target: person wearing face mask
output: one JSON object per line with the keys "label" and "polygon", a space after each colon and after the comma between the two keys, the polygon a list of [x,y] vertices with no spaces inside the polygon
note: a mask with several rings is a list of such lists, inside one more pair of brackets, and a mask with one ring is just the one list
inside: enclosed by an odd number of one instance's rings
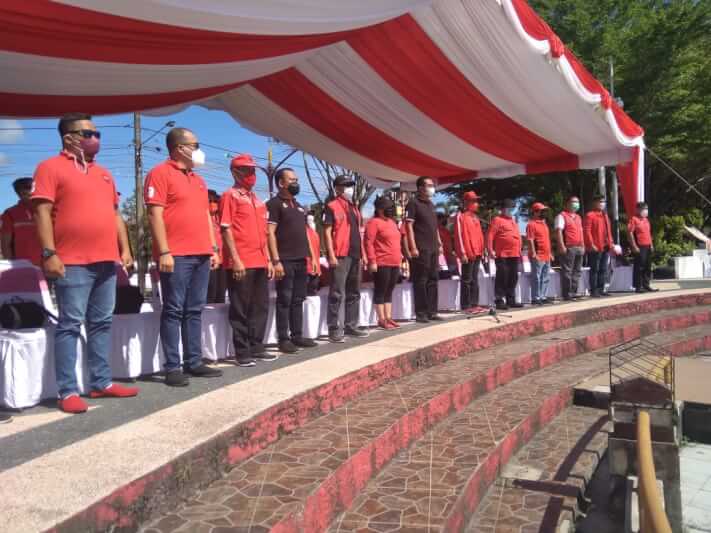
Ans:
{"label": "person wearing face mask", "polygon": [[368,221],[365,232],[365,244],[368,260],[369,271],[373,274],[374,286],[373,301],[378,319],[378,326],[386,330],[397,329],[401,327],[392,319],[392,294],[401,272],[402,263],[401,234],[394,219],[395,213],[394,202],[388,197],[379,197],[375,202],[375,216]]}
{"label": "person wearing face mask", "polygon": [[207,300],[207,304],[225,303],[225,298],[227,287],[226,272],[224,266],[225,261],[223,247],[223,240],[221,235],[219,209],[220,197],[215,190],[208,190],[209,208],[215,234],[215,238],[216,244],[219,250],[220,260],[220,266],[210,271],[210,275],[208,285]]}
{"label": "person wearing face mask", "polygon": [[543,212],[549,208],[542,203],[537,201],[531,206],[532,216],[527,225],[526,232],[529,256],[532,268],[532,304],[539,305],[553,303],[553,300],[547,297],[550,278],[551,244],[548,224],[543,216]]}
{"label": "person wearing face mask", "polygon": [[473,191],[469,191],[464,194],[462,202],[462,210],[455,216],[454,231],[454,240],[456,253],[461,263],[460,298],[460,308],[469,313],[476,313],[484,310],[479,305],[479,287],[478,276],[482,259],[484,255],[484,238],[480,221],[477,215],[480,207],[479,203],[480,197]]}
{"label": "person wearing face mask", "polygon": [[[317,230],[314,211],[310,211],[307,215],[307,233],[311,255],[307,257],[307,270],[308,274],[307,293],[308,296],[316,296],[320,288],[321,264],[320,265],[321,247],[320,237]],[[313,257],[320,259],[314,264]]]}
{"label": "person wearing face mask", "polygon": [[569,301],[579,298],[578,293],[579,284],[581,276],[584,253],[584,238],[582,220],[578,212],[580,208],[580,201],[578,197],[572,195],[566,202],[564,210],[556,216],[554,223],[559,262],[561,267],[561,286],[562,296],[565,301]]}
{"label": "person wearing face mask", "polygon": [[268,311],[268,280],[272,278],[274,273],[268,250],[267,211],[266,206],[253,191],[257,179],[255,162],[249,154],[243,154],[232,158],[230,169],[235,184],[222,195],[219,208],[219,220],[224,243],[225,267],[228,273],[228,283],[230,298],[229,320],[233,331],[233,342],[237,364],[242,367],[254,367],[257,361],[275,361],[277,357],[266,352],[263,342],[266,331]]}
{"label": "person wearing face mask", "polygon": [[515,202],[510,199],[504,199],[501,214],[493,219],[489,228],[487,236],[487,245],[489,256],[495,259],[496,268],[495,287],[495,302],[497,309],[521,308],[524,304],[515,302],[515,292],[518,281],[518,271],[521,258],[521,235],[516,221],[513,216],[515,209]]}
{"label": "person wearing face mask", "polygon": [[292,168],[281,168],[275,173],[274,180],[279,189],[278,194],[267,202],[268,216],[268,235],[269,249],[275,273],[277,297],[276,306],[276,325],[280,352],[294,355],[301,348],[311,348],[317,345],[314,340],[303,337],[303,302],[306,296],[308,276],[306,260],[310,255],[312,272],[319,258],[313,256],[309,246],[307,231],[306,210],[295,200],[301,189],[296,175]]}
{"label": "person wearing face mask", "polygon": [[[223,372],[202,363],[202,339],[201,314],[206,301],[210,270],[219,267],[220,259],[205,182],[194,170],[205,163],[205,156],[194,133],[187,128],[172,128],[165,137],[170,158],[153,168],[146,177],[144,195],[153,241],[153,256],[159,266],[162,302],[160,337],[165,358],[165,385],[176,387],[189,385],[188,375],[208,378],[221,376]],[[183,340],[183,360],[182,369],[179,347],[181,336]]]}
{"label": "person wearing face mask", "polygon": [[414,292],[414,302],[416,321],[420,323],[444,320],[437,314],[438,296],[439,266],[439,256],[442,252],[442,245],[439,234],[439,226],[435,209],[432,199],[435,193],[434,181],[428,177],[420,177],[417,181],[417,194],[408,202],[406,210],[406,222],[408,246],[411,260],[411,276]]}
{"label": "person wearing face mask", "polygon": [[135,396],[139,389],[112,383],[109,359],[111,327],[116,295],[116,262],[119,258],[124,267],[131,268],[133,263],[125,224],[118,209],[118,196],[112,174],[95,161],[100,147],[100,134],[88,114],[74,113],[61,117],[58,127],[63,147],[61,154],[39,163],[34,175],[34,188],[31,194],[44,272],[48,278],[53,278],[59,313],[54,342],[55,368],[60,410],[70,413],[82,413],[89,408],[80,396],[76,373],[77,348],[82,321],[86,323],[87,339],[86,349],[90,374],[90,398]]}
{"label": "person wearing face mask", "polygon": [[652,270],[651,255],[654,250],[651,227],[648,217],[648,205],[644,202],[639,202],[636,207],[637,209],[637,215],[631,218],[628,225],[628,231],[631,248],[634,255],[633,285],[637,293],[654,292],[658,290],[651,287],[651,276]]}
{"label": "person wearing face mask", "polygon": [[606,204],[603,197],[598,195],[593,198],[591,210],[586,213],[583,223],[584,238],[590,277],[589,281],[591,297],[610,296],[605,290],[605,286],[609,254],[614,245],[611,229],[611,224],[606,211]]}
{"label": "person wearing face mask", "polygon": [[[329,341],[338,343],[344,341],[344,334],[353,337],[364,337],[368,334],[358,327],[359,321],[361,272],[366,256],[361,237],[362,218],[359,210],[353,202],[354,187],[355,183],[349,176],[339,175],[334,180],[336,198],[327,204],[324,214],[324,231],[329,263],[332,269],[331,282],[329,294],[327,319],[329,331]],[[342,328],[340,322],[340,309],[345,299],[344,323]]]}
{"label": "person wearing face mask", "polygon": [[2,254],[5,259],[23,259],[28,260],[38,267],[42,267],[42,250],[37,236],[36,225],[32,212],[32,202],[30,198],[32,191],[32,178],[27,177],[18,179],[13,182],[13,188],[18,196],[19,200],[17,204],[9,208],[3,213],[0,224],[0,241],[2,249]]}

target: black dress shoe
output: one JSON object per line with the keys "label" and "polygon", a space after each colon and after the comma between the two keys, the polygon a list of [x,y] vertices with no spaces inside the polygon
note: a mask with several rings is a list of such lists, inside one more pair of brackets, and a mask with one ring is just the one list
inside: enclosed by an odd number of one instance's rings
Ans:
{"label": "black dress shoe", "polygon": [[435,322],[444,321],[445,319],[445,318],[439,315],[431,315],[428,317],[429,321],[437,321]]}
{"label": "black dress shoe", "polygon": [[0,412],[0,424],[12,422],[13,418],[11,414],[5,413]]}
{"label": "black dress shoe", "polygon": [[555,299],[550,297],[549,297],[545,299],[540,302],[545,305],[550,305],[555,303]]}
{"label": "black dress shoe", "polygon": [[429,323],[430,321],[428,317],[424,316],[417,316],[415,321],[418,323]]}
{"label": "black dress shoe", "polygon": [[352,328],[346,327],[344,330],[344,334],[347,336],[359,338],[366,337],[368,336],[368,333],[360,328]]}
{"label": "black dress shoe", "polygon": [[166,373],[165,378],[165,385],[173,387],[181,387],[189,385],[189,379],[181,370],[177,370]]}
{"label": "black dress shoe", "polygon": [[281,352],[289,354],[293,354],[298,353],[299,349],[294,343],[289,340],[284,341],[280,341],[278,344],[278,348]]}
{"label": "black dress shoe", "polygon": [[612,296],[612,294],[606,291],[600,293],[600,296],[604,297],[608,297]]}
{"label": "black dress shoe", "polygon": [[659,292],[659,289],[650,287],[646,287],[644,288],[646,292]]}
{"label": "black dress shoe", "polygon": [[265,362],[269,362],[274,361],[278,359],[278,354],[270,353],[265,351],[261,353],[256,353],[252,354],[252,358],[257,361]]}
{"label": "black dress shoe", "polygon": [[334,332],[330,332],[328,338],[329,342],[334,343],[344,343],[345,341],[344,336],[338,331],[332,331]]}
{"label": "black dress shoe", "polygon": [[219,377],[223,375],[222,371],[220,369],[212,368],[207,365],[203,363],[197,367],[191,369],[187,369],[186,372],[192,376],[197,377],[203,377],[208,378],[215,377]]}
{"label": "black dress shoe", "polygon": [[637,288],[636,290],[635,288],[635,293],[639,294],[643,294],[647,292],[644,288]]}
{"label": "black dress shoe", "polygon": [[516,302],[509,304],[509,307],[512,308],[523,308],[524,306],[524,304],[519,302]]}
{"label": "black dress shoe", "polygon": [[313,348],[319,345],[313,340],[308,338],[300,337],[295,337],[291,339],[292,343],[298,347],[307,348]]}
{"label": "black dress shoe", "polygon": [[509,307],[505,302],[501,301],[497,301],[495,304],[496,309],[499,310],[507,310],[510,308]]}
{"label": "black dress shoe", "polygon": [[237,365],[241,367],[252,367],[256,366],[256,362],[252,357],[248,358],[237,359]]}

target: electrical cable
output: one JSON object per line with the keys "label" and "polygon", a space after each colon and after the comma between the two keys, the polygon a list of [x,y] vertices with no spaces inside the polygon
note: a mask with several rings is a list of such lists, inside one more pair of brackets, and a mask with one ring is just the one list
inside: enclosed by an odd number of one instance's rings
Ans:
{"label": "electrical cable", "polygon": [[668,163],[652,150],[647,147],[647,151],[656,159],[669,170],[678,178],[683,181],[683,182],[709,205],[711,206],[711,200],[702,193],[695,185],[690,182],[685,178]]}

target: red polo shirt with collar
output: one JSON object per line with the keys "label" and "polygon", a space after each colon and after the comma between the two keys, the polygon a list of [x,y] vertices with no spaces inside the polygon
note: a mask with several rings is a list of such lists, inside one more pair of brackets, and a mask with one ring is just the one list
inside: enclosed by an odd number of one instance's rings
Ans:
{"label": "red polo shirt with collar", "polygon": [[[232,187],[221,196],[219,210],[221,227],[230,228],[237,252],[245,268],[249,269],[262,268],[267,268],[268,258],[266,251],[267,241],[267,212],[265,204],[252,192],[242,188]],[[225,245],[225,268],[229,269],[233,267],[228,248]]]}
{"label": "red polo shirt with collar", "polygon": [[637,246],[652,246],[652,241],[651,226],[648,218],[636,216],[633,216],[628,225],[629,232],[634,235]]}
{"label": "red polo shirt with collar", "polygon": [[[173,256],[212,255],[212,241],[209,233],[214,231],[208,216],[209,203],[207,189],[203,178],[191,170],[180,168],[174,160],[167,160],[152,169],[147,176],[144,189],[144,200],[147,205],[162,206],[168,246]],[[154,242],[154,258],[158,259],[160,252]]]}
{"label": "red polo shirt with collar", "polygon": [[40,163],[35,172],[32,199],[49,201],[53,203],[52,215],[55,245],[57,254],[65,265],[84,265],[107,261],[117,261],[119,257],[116,212],[118,197],[113,177],[108,170],[93,161],[83,166],[73,155],[64,152]]}
{"label": "red polo shirt with collar", "polygon": [[497,216],[492,221],[487,234],[487,246],[489,250],[494,252],[497,258],[521,258],[521,236],[517,222],[512,218]]}
{"label": "red polo shirt with collar", "polygon": [[535,258],[532,254],[530,249],[529,253],[530,257],[540,262],[547,262],[551,260],[551,244],[549,227],[544,219],[532,219],[527,223],[526,233],[527,239],[531,240],[534,242],[536,253]]}
{"label": "red polo shirt with collar", "polygon": [[31,206],[20,202],[17,204],[7,209],[2,215],[0,232],[5,235],[10,235],[12,238],[12,246],[14,253],[14,259],[25,259],[30,261],[37,266],[41,266],[41,248],[37,234],[35,221],[33,217]]}

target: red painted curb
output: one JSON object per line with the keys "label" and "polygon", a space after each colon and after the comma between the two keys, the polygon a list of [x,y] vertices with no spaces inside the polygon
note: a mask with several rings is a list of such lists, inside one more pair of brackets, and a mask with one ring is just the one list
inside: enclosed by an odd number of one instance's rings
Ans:
{"label": "red painted curb", "polygon": [[[711,293],[657,298],[638,302],[629,302],[591,310],[573,311],[524,320],[456,338],[394,357],[352,372],[273,406],[209,441],[189,451],[157,470],[118,489],[112,494],[49,530],[60,533],[74,531],[104,531],[118,525],[131,528],[168,509],[190,493],[223,476],[226,468],[252,456],[279,439],[280,435],[288,433],[390,381],[475,351],[499,345],[521,337],[540,334],[606,320],[612,320],[664,310],[711,304]],[[367,465],[382,464],[391,455],[384,443],[394,437],[390,436],[380,446],[358,455],[358,468],[351,466],[355,487],[362,487],[363,479],[369,479],[372,473]],[[711,310],[681,317],[670,318],[668,324],[659,326],[673,329],[711,322]],[[397,432],[400,446],[422,432],[423,415],[417,415]],[[338,494],[334,501],[350,502],[353,498],[352,486],[344,472],[341,485],[332,485],[327,494]],[[531,371],[535,366],[533,358],[525,358],[500,371],[505,375]],[[626,328],[619,342],[634,338],[635,327]],[[310,522],[322,523],[315,510],[304,513]],[[555,361],[559,355],[547,353],[540,361],[546,365]],[[485,387],[501,378],[489,371]],[[325,503],[334,499],[330,496],[323,501],[324,509],[330,509]],[[458,397],[455,405],[462,405],[463,398]]]}
{"label": "red painted curb", "polygon": [[[554,395],[548,397],[537,411],[531,415],[507,435],[499,445],[471,475],[463,492],[459,497],[446,522],[445,532],[452,532],[465,531],[466,527],[485,495],[489,487],[496,479],[502,469],[521,447],[528,443],[533,437],[538,432],[565,408],[571,403],[573,387],[566,387]],[[711,335],[692,339],[687,339],[663,346],[676,357],[688,355],[711,348]]]}

